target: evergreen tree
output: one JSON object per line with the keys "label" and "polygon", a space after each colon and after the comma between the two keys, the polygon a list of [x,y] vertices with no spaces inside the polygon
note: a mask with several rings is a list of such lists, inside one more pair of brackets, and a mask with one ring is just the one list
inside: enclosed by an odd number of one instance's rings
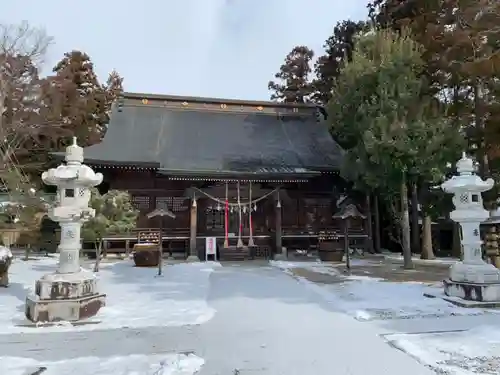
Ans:
{"label": "evergreen tree", "polygon": [[303,103],[308,102],[312,93],[312,88],[309,77],[312,71],[311,64],[314,54],[312,50],[305,46],[298,46],[293,48],[291,52],[286,56],[284,64],[282,64],[278,73],[273,76],[279,81],[270,81],[267,88],[272,91],[271,100],[276,100],[280,102],[291,103]]}
{"label": "evergreen tree", "polygon": [[336,79],[339,75],[345,61],[351,62],[355,43],[355,35],[361,31],[367,28],[367,24],[361,21],[357,22],[348,20],[346,21],[338,22],[334,29],[333,34],[326,41],[324,45],[325,50],[325,54],[319,57],[314,67],[316,77],[313,81],[314,92],[313,99],[316,103],[326,104],[331,97],[331,93]]}
{"label": "evergreen tree", "polygon": [[[106,83],[104,89],[106,93],[106,107],[108,116],[110,115],[110,111],[113,103],[123,92],[123,79],[115,69],[109,75]],[[109,117],[108,120],[109,123]]]}
{"label": "evergreen tree", "polygon": [[83,145],[90,145],[99,142],[105,133],[108,117],[106,105],[107,101],[107,95],[105,90],[99,83],[89,56],[85,53],[80,51],[73,51],[65,54],[63,58],[53,69],[55,75],[51,78],[49,95],[55,95],[52,101],[60,102],[54,115],[59,118],[66,128],[71,130],[74,136],[77,136]]}
{"label": "evergreen tree", "polygon": [[[405,33],[401,36],[389,30],[375,32],[361,36],[351,62],[342,70],[329,105],[332,134],[347,146],[344,170],[351,172],[347,176],[364,185],[385,193],[385,197],[398,229],[395,234],[400,240],[407,268],[411,267],[411,259],[408,196],[407,187],[411,176],[419,176],[426,181],[439,181],[445,170],[447,161],[460,151],[461,139],[459,131],[445,115],[443,104],[430,95],[422,96],[422,88],[428,86],[422,73],[426,65],[422,58],[422,48]],[[353,170],[358,172],[353,177]],[[397,196],[398,202],[393,201]]]}
{"label": "evergreen tree", "polygon": [[85,240],[94,241],[96,250],[96,262],[94,268],[94,272],[98,272],[101,254],[103,238],[108,234],[124,234],[129,233],[135,228],[138,215],[138,211],[133,207],[130,194],[125,191],[111,190],[101,196],[97,188],[92,188],[90,205],[95,211],[95,216],[89,220],[85,222],[82,228],[82,236]]}

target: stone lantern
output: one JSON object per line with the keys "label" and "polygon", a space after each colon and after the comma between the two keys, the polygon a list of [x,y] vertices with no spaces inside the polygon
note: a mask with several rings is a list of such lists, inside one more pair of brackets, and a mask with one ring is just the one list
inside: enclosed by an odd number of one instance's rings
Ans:
{"label": "stone lantern", "polygon": [[463,254],[463,260],[452,265],[450,269],[450,278],[444,281],[445,295],[452,297],[457,297],[467,300],[483,302],[491,302],[500,301],[500,271],[491,264],[486,263],[482,257],[480,230],[480,224],[489,218],[489,213],[483,206],[481,193],[490,190],[495,182],[490,178],[485,181],[475,174],[475,168],[473,160],[468,157],[463,153],[462,157],[456,164],[458,175],[444,182],[441,187],[445,192],[453,194],[453,202],[455,209],[450,215],[451,219],[460,224],[460,236]]}
{"label": "stone lantern", "polygon": [[90,188],[99,185],[102,181],[103,177],[101,173],[96,173],[88,166],[83,163],[83,149],[78,145],[74,136],[72,145],[66,148],[65,158],[66,163],[42,173],[42,179],[45,184],[57,186],[57,197],[55,205],[48,210],[49,217],[60,224],[61,230],[61,237],[58,249],[60,254],[58,268],[54,273],[47,274],[37,281],[35,287],[35,295],[27,296],[25,314],[28,319],[34,322],[75,321],[94,316],[105,303],[105,295],[98,292],[97,277],[93,272],[81,268],[79,260],[81,245],[81,227],[84,222],[95,215],[95,210],[89,207],[90,195]]}

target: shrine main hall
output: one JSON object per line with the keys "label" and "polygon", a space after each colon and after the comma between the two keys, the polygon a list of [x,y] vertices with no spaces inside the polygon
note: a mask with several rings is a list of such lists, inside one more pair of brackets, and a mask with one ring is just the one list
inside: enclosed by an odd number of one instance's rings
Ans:
{"label": "shrine main hall", "polygon": [[[163,247],[182,256],[196,255],[201,259],[205,259],[205,238],[215,237],[220,258],[245,257],[251,253],[252,257],[268,258],[285,247],[291,249],[313,246],[320,232],[334,228],[332,216],[336,209],[340,187],[344,183],[338,175],[342,154],[342,150],[329,133],[324,110],[314,105],[188,97],[125,93],[114,105],[107,131],[102,142],[85,148],[85,162],[105,176],[99,190],[116,189],[129,191],[135,206],[140,212],[136,231],[146,231],[163,226]],[[149,218],[147,214],[158,208],[170,210],[176,217]],[[127,238],[109,235],[109,243]]]}

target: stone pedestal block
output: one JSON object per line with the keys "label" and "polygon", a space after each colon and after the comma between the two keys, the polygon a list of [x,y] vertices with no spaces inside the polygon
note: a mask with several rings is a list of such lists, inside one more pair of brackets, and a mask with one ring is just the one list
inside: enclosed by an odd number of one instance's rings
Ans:
{"label": "stone pedestal block", "polygon": [[455,297],[470,301],[485,302],[491,302],[500,301],[500,282],[488,283],[459,282],[450,280],[444,280],[444,291],[446,296]]}
{"label": "stone pedestal block", "polygon": [[42,322],[53,322],[64,321],[73,322],[92,317],[97,314],[101,307],[105,306],[105,294],[99,294],[91,296],[79,298],[62,300],[41,300],[34,296],[27,296],[26,301],[25,312],[26,318],[35,323]]}
{"label": "stone pedestal block", "polygon": [[97,278],[92,272],[81,269],[77,273],[64,274],[56,273],[43,276],[40,280],[36,281],[35,294],[27,297],[26,302],[25,314],[28,319],[34,322],[47,322],[68,321],[72,322],[91,317],[97,314],[101,307],[105,306],[105,294],[99,293],[98,289]]}
{"label": "stone pedestal block", "polygon": [[0,286],[3,287],[7,287],[9,283],[9,275],[8,277],[9,268],[12,262],[12,258],[10,257],[6,258],[0,259]]}
{"label": "stone pedestal block", "polygon": [[487,283],[500,283],[500,270],[495,267],[494,265],[485,263],[481,258],[475,263],[466,263],[461,261],[454,264],[450,267],[450,280],[455,282],[474,283],[478,284]]}

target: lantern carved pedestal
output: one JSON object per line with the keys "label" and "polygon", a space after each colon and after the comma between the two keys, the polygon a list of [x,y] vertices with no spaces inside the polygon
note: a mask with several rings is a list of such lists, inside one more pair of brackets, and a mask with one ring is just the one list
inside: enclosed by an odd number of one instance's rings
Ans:
{"label": "lantern carved pedestal", "polygon": [[32,322],[76,321],[96,315],[100,308],[105,305],[105,295],[99,292],[96,274],[80,267],[79,256],[81,245],[80,240],[81,225],[88,219],[94,216],[95,211],[88,206],[91,194],[89,188],[100,184],[103,177],[101,173],[96,173],[89,167],[83,164],[83,149],[76,144],[76,137],[72,145],[66,148],[66,163],[43,173],[41,178],[45,184],[57,186],[57,203],[49,211],[49,217],[60,224],[61,230],[61,239],[58,249],[60,254],[58,267],[56,271],[45,275],[35,282],[35,295],[31,295],[26,298],[25,315]]}
{"label": "lantern carved pedestal", "polygon": [[454,264],[450,268],[450,277],[444,281],[444,299],[461,306],[470,307],[480,306],[485,304],[490,306],[500,304],[500,270],[493,265],[485,262],[482,257],[482,242],[480,236],[480,224],[489,218],[489,212],[483,208],[481,193],[490,190],[494,183],[492,179],[484,181],[475,174],[475,167],[472,160],[464,154],[456,164],[458,175],[444,182],[441,186],[445,192],[454,194],[453,199],[455,210],[451,212],[450,218],[460,224],[461,230],[461,241],[463,252],[463,260]]}

